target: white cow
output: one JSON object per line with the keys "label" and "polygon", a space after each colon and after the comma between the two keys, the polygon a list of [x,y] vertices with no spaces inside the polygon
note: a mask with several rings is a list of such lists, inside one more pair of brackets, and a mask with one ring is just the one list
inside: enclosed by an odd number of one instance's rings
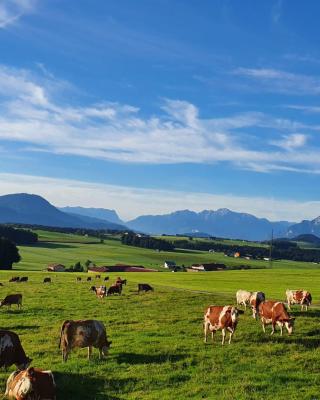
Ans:
{"label": "white cow", "polygon": [[246,307],[250,302],[250,298],[252,294],[253,293],[248,291],[242,290],[238,290],[236,294],[236,297],[237,305],[243,305],[245,308],[246,311]]}

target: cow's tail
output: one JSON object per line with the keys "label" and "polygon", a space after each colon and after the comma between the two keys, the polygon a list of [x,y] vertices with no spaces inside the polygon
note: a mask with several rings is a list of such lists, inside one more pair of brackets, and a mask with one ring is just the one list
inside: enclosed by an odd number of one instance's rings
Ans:
{"label": "cow's tail", "polygon": [[[62,338],[64,331],[64,330],[66,326],[70,321],[71,320],[67,320],[63,322],[60,332],[59,347],[58,345],[59,350],[62,346]],[[67,341],[67,336],[66,337],[65,335],[64,340]]]}

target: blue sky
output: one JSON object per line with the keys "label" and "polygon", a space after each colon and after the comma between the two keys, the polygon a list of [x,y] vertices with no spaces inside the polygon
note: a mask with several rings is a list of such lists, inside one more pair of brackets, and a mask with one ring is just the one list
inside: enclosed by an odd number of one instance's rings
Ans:
{"label": "blue sky", "polygon": [[319,25],[317,20],[320,10],[320,2],[311,0],[304,4],[299,0],[241,1],[116,0],[85,0],[1,0],[0,8],[0,194],[24,191],[41,194],[56,205],[76,205],[115,208],[125,220],[145,213],[161,213],[187,208],[198,210],[225,207],[275,219],[298,220],[317,217],[320,213],[320,188],[318,184],[320,169],[320,74]]}

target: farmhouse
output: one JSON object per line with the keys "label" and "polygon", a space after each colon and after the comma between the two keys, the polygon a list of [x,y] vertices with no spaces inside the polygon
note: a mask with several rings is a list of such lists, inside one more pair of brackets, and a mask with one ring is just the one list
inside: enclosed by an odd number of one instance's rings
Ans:
{"label": "farmhouse", "polygon": [[225,264],[213,263],[205,263],[201,264],[194,264],[191,266],[191,270],[196,271],[200,271],[198,272],[205,271],[211,271],[224,270],[226,269],[226,265]]}
{"label": "farmhouse", "polygon": [[48,264],[46,269],[44,269],[50,272],[65,272],[66,268],[64,265],[55,263],[51,263],[53,264]]}

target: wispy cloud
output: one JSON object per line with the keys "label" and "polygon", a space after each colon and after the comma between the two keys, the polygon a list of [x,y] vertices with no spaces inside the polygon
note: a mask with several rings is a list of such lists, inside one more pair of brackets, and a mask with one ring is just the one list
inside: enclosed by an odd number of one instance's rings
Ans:
{"label": "wispy cloud", "polygon": [[320,202],[316,201],[301,202],[284,199],[277,199],[270,197],[256,197],[236,196],[230,193],[222,194],[200,193],[160,190],[92,183],[74,180],[56,179],[48,177],[31,176],[19,174],[8,174],[0,173],[0,195],[11,193],[24,192],[30,193],[30,187],[33,193],[41,195],[57,206],[76,206],[112,208],[117,210],[123,219],[128,220],[143,214],[161,214],[188,208],[195,211],[206,209],[230,208],[235,211],[251,213],[259,217],[266,217],[272,220],[283,220],[296,221],[315,218],[319,214]]}
{"label": "wispy cloud", "polygon": [[271,144],[282,148],[286,150],[291,151],[302,147],[306,144],[308,137],[307,135],[298,133],[293,134],[289,135],[285,135],[279,140],[275,141],[271,141]]}
{"label": "wispy cloud", "polygon": [[307,94],[312,95],[316,95],[320,94],[320,77],[301,74],[297,74],[276,69],[262,68],[238,68],[233,71],[234,74],[249,78],[260,84],[262,86],[268,91],[292,94],[303,95]]}
{"label": "wispy cloud", "polygon": [[5,28],[10,25],[14,23],[21,17],[25,14],[29,13],[33,11],[36,5],[36,0],[1,0],[0,5],[0,28]]}
{"label": "wispy cloud", "polygon": [[[293,168],[303,171],[320,170],[319,148],[314,148],[302,153],[301,148],[305,142],[298,130],[308,129],[320,129],[319,127],[309,127],[301,123],[285,119],[271,117],[262,113],[252,112],[243,113],[221,118],[203,118],[199,109],[191,103],[181,100],[164,99],[162,108],[157,115],[142,116],[139,108],[130,105],[106,102],[84,105],[75,107],[67,103],[55,100],[55,93],[64,87],[49,74],[39,77],[29,72],[0,66],[0,138],[5,146],[6,141],[19,142],[25,151],[42,151],[67,155],[75,155],[131,163],[175,164],[180,163],[211,163],[228,162],[236,167],[257,170],[256,165],[262,164],[265,172],[271,164],[273,169],[283,170]],[[267,129],[281,134],[274,133],[278,147],[276,151],[270,144],[270,139],[247,133],[250,128]]]}

